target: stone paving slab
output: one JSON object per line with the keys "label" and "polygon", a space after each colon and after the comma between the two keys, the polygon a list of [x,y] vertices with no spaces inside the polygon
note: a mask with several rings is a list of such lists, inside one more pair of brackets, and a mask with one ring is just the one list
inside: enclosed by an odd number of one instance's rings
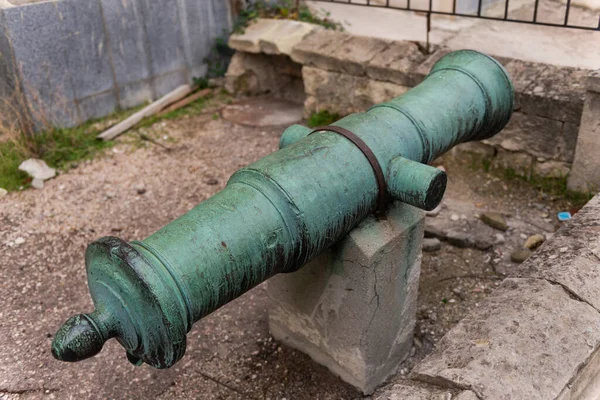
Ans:
{"label": "stone paving slab", "polygon": [[461,321],[438,343],[437,350],[416,366],[411,375],[414,379],[443,386],[472,390],[480,399],[555,399],[600,345],[600,314],[589,305],[573,298],[559,285],[553,285],[545,280],[509,278],[477,308]]}
{"label": "stone paving slab", "polygon": [[406,380],[396,384],[375,397],[374,400],[440,400],[457,399],[456,395],[461,390],[444,388],[410,380]]}
{"label": "stone paving slab", "polygon": [[588,303],[600,312],[600,197],[595,197],[575,215],[574,219],[556,232],[552,239],[544,244],[524,263],[520,265],[516,276],[523,278],[532,278],[545,279],[559,284],[578,298]]}

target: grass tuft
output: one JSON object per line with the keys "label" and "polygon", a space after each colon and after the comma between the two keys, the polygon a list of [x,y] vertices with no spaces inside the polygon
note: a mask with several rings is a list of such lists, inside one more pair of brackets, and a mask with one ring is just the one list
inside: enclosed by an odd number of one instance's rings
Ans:
{"label": "grass tuft", "polygon": [[344,30],[342,25],[330,19],[330,13],[326,12],[320,14],[314,13],[307,5],[301,5],[299,0],[280,0],[273,2],[267,2],[263,0],[258,0],[245,7],[240,13],[234,25],[232,33],[243,34],[247,26],[258,18],[287,19],[310,23],[322,26],[327,29],[343,31]]}
{"label": "grass tuft", "polygon": [[[26,173],[18,170],[18,166],[28,158],[36,158],[43,159],[51,167],[61,169],[69,169],[74,162],[91,158],[114,145],[116,141],[103,141],[95,137],[110,126],[109,122],[115,123],[124,119],[144,107],[143,105],[126,111],[120,111],[100,119],[91,120],[79,126],[73,128],[51,129],[34,134],[27,134],[12,132],[5,141],[0,141],[0,187],[12,191],[28,186],[30,179]],[[198,114],[202,112],[209,101],[209,98],[201,98],[180,109],[161,115],[156,115],[143,120],[133,129],[138,129],[149,126],[164,120],[180,118],[186,115]]]}
{"label": "grass tuft", "polygon": [[312,128],[320,126],[324,126],[329,125],[335,122],[341,118],[338,114],[332,113],[326,110],[311,114],[307,122],[307,125]]}

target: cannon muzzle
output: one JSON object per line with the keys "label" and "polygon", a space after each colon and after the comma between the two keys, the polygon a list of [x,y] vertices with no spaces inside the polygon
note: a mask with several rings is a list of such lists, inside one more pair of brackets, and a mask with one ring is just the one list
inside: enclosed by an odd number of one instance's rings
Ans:
{"label": "cannon muzzle", "polygon": [[428,210],[438,205],[447,184],[445,173],[426,164],[459,143],[488,138],[500,131],[509,121],[513,107],[513,88],[507,73],[497,61],[478,52],[465,50],[451,53],[439,60],[422,83],[399,97],[373,107],[366,112],[349,115],[331,126],[313,129],[295,125],[285,130],[280,143],[281,149],[234,173],[224,189],[144,240],[129,243],[114,237],[101,238],[87,247],[85,259],[89,288],[95,307],[93,312],[72,317],[58,331],[52,345],[52,354],[61,361],[78,361],[97,354],[106,340],[115,337],[126,350],[128,359],[135,364],[146,363],[158,368],[169,368],[185,354],[187,333],[195,322],[277,273],[295,271],[346,234],[371,212],[384,209],[389,200],[400,201]]}

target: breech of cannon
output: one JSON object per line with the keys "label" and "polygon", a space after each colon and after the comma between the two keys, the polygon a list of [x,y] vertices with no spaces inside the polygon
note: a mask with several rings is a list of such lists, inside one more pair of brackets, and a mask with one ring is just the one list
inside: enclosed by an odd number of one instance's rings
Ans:
{"label": "breech of cannon", "polygon": [[401,201],[428,210],[434,208],[442,198],[446,183],[445,173],[426,164],[459,143],[488,138],[500,131],[508,122],[513,108],[513,88],[507,73],[496,60],[475,51],[456,51],[439,60],[422,83],[394,100],[374,106],[366,112],[348,115],[331,126],[313,130],[297,125],[288,128],[281,137],[280,150],[234,173],[224,189],[144,240],[127,243],[115,237],[104,237],[88,246],[85,257],[89,288],[95,307],[94,312],[72,316],[57,332],[52,345],[53,356],[64,361],[78,361],[97,354],[109,338],[116,338],[125,349],[129,360],[137,365],[143,362],[158,368],[168,368],[184,356],[187,333],[195,322],[277,273],[295,271],[346,234],[370,213],[383,209],[389,200]]}

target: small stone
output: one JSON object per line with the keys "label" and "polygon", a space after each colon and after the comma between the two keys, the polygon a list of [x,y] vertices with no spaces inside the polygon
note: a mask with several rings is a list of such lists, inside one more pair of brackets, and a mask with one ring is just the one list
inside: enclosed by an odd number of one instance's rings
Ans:
{"label": "small stone", "polygon": [[8,193],[8,191],[6,189],[2,188],[0,188],[0,198],[5,197]]}
{"label": "small stone", "polygon": [[544,242],[545,241],[545,237],[543,235],[539,234],[534,234],[536,235],[533,235],[528,238],[527,239],[524,244],[524,247],[531,250],[534,250],[541,246]]}
{"label": "small stone", "polygon": [[434,226],[426,224],[424,230],[424,237],[427,238],[436,238],[440,240],[446,240],[446,233],[442,230]]}
{"label": "small stone", "polygon": [[447,234],[447,239],[448,243],[456,247],[463,248],[467,248],[471,247],[475,243],[470,236],[466,233],[458,231],[452,231]]}
{"label": "small stone", "polygon": [[494,245],[493,244],[489,239],[485,238],[476,238],[475,241],[475,247],[480,250],[486,250],[492,247]]}
{"label": "small stone", "polygon": [[38,178],[34,178],[31,183],[32,187],[36,189],[43,189],[44,185],[44,180]]}
{"label": "small stone", "polygon": [[505,243],[505,239],[504,235],[500,233],[496,233],[495,238],[495,244],[503,244]]}
{"label": "small stone", "polygon": [[36,179],[43,180],[41,181],[47,180],[56,176],[56,170],[48,166],[45,161],[38,159],[28,159],[19,165],[18,169],[25,172],[33,178]]}
{"label": "small stone", "polygon": [[141,195],[145,193],[146,193],[146,189],[144,185],[145,184],[139,183],[141,184],[136,185],[135,189],[136,189],[137,194]]}
{"label": "small stone", "polygon": [[526,239],[528,238],[526,234],[522,233],[519,235],[521,239]]}
{"label": "small stone", "polygon": [[481,221],[491,227],[503,231],[505,231],[509,228],[504,218],[500,213],[490,212],[485,212],[487,213],[482,213],[480,217]]}
{"label": "small stone", "polygon": [[441,202],[437,207],[430,211],[426,211],[425,215],[428,217],[436,217],[441,212],[442,208],[443,208]]}
{"label": "small stone", "polygon": [[116,197],[116,193],[112,191],[110,191],[106,193],[106,198],[108,199],[112,199]]}
{"label": "small stone", "polygon": [[439,239],[435,238],[425,238],[423,241],[422,250],[425,252],[431,252],[439,250],[441,247],[441,243]]}
{"label": "small stone", "polygon": [[22,237],[17,237],[19,238],[15,239],[14,243],[17,245],[21,245],[21,244],[25,243],[25,239]]}
{"label": "small stone", "polygon": [[528,259],[529,257],[532,253],[529,249],[520,249],[522,250],[517,250],[512,252],[510,256],[511,260],[512,261],[516,263],[521,263]]}
{"label": "small stone", "polygon": [[458,221],[460,219],[459,215],[455,214],[452,214],[450,218],[453,221]]}
{"label": "small stone", "polygon": [[213,186],[218,184],[219,182],[218,180],[214,178],[209,178],[211,179],[206,180],[205,184]]}

